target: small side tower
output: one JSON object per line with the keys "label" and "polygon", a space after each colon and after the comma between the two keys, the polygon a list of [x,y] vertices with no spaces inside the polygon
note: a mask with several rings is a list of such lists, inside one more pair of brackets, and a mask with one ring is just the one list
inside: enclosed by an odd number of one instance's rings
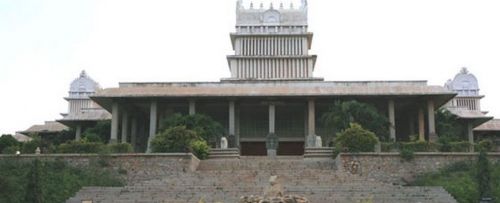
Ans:
{"label": "small side tower", "polygon": [[242,0],[238,0],[236,10],[236,32],[230,35],[235,54],[227,57],[231,74],[231,80],[302,80],[313,79],[313,72],[316,59],[316,55],[309,55],[313,34],[308,32],[307,8],[307,1],[303,0],[301,5],[295,9],[293,4],[285,7],[282,3],[276,7],[271,2],[268,8],[264,8],[264,4],[261,3],[258,8],[254,8],[254,4],[250,3],[246,9]]}
{"label": "small side tower", "polygon": [[449,90],[457,93],[457,96],[448,103],[448,107],[455,108],[460,108],[468,110],[477,111],[481,111],[480,100],[485,96],[479,95],[479,87],[477,78],[466,69],[468,68],[462,68],[460,72],[455,76],[453,80],[448,80],[444,87]]}
{"label": "small side tower", "polygon": [[65,98],[68,102],[69,106],[68,107],[68,114],[70,115],[80,113],[81,109],[97,108],[101,108],[88,97],[93,95],[99,89],[101,89],[100,85],[88,76],[85,71],[82,71],[79,77],[72,82],[70,86],[69,96]]}

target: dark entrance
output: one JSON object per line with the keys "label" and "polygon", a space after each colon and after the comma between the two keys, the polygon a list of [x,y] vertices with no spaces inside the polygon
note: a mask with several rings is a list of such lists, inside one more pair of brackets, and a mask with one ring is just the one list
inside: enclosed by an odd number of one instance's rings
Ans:
{"label": "dark entrance", "polygon": [[[267,151],[265,142],[241,142],[240,147],[241,145],[241,149],[240,152],[242,156],[267,156]],[[278,152],[277,150],[277,155],[282,156],[300,156],[304,154],[304,142],[280,142],[279,145]]]}
{"label": "dark entrance", "polygon": [[266,147],[265,142],[241,142],[241,147],[240,152],[242,156],[265,156],[267,155],[267,151]]}
{"label": "dark entrance", "polygon": [[283,156],[300,156],[304,154],[304,142],[280,142],[277,154]]}

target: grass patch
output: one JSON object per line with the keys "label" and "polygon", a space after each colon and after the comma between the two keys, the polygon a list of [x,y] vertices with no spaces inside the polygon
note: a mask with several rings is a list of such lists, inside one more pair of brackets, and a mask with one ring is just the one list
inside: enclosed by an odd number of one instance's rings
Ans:
{"label": "grass patch", "polygon": [[[458,162],[443,169],[437,172],[429,173],[420,176],[410,185],[417,186],[443,186],[459,203],[477,203],[479,199],[478,185],[476,176],[477,174],[477,162]],[[491,175],[492,191],[495,202],[500,203],[500,163],[496,163],[491,165]]]}
{"label": "grass patch", "polygon": [[[35,199],[40,200],[36,202],[60,203],[72,196],[84,186],[123,186],[124,182],[116,171],[93,164],[85,167],[73,167],[68,165],[62,161],[39,161],[35,165],[35,161],[31,162],[13,159],[7,160],[0,160],[0,202],[20,203]],[[37,171],[36,180],[34,180],[33,172]],[[34,192],[31,188],[37,188],[38,190]]]}

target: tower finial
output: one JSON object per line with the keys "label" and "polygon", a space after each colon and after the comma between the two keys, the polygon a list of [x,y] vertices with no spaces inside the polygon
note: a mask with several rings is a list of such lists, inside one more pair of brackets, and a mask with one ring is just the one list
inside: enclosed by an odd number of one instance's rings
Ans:
{"label": "tower finial", "polygon": [[243,0],[237,0],[237,5],[236,6],[238,10],[243,9]]}
{"label": "tower finial", "polygon": [[254,5],[252,1],[250,4],[250,9],[253,9],[254,7]]}
{"label": "tower finial", "polygon": [[308,6],[307,0],[303,0],[301,1],[302,3],[301,8],[306,9]]}
{"label": "tower finial", "polygon": [[280,9],[284,9],[284,5],[282,1],[280,4]]}
{"label": "tower finial", "polygon": [[294,9],[294,6],[292,1],[290,4],[290,9]]}
{"label": "tower finial", "polygon": [[270,9],[273,9],[273,3],[271,1],[270,5]]}
{"label": "tower finial", "polygon": [[262,1],[260,4],[260,9],[263,9],[264,7],[264,5]]}

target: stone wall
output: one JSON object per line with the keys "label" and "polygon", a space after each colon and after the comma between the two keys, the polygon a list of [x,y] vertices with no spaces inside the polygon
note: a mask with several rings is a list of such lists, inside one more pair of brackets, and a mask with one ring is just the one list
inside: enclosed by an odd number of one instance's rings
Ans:
{"label": "stone wall", "polygon": [[0,155],[0,160],[16,159],[18,161],[31,161],[37,158],[41,160],[49,160],[47,161],[61,160],[73,166],[86,166],[93,162],[97,164],[107,164],[117,170],[126,171],[126,178],[128,183],[132,183],[140,181],[149,180],[170,175],[171,174],[176,174],[180,171],[188,172],[197,170],[200,161],[190,153],[174,153],[170,154],[123,154],[101,155],[79,154],[62,154],[22,155],[18,156],[12,155]]}
{"label": "stone wall", "polygon": [[[406,161],[402,159],[399,153],[358,153],[356,154],[340,154],[337,158],[336,163],[339,170],[345,171],[376,180],[396,184],[403,184],[414,179],[416,175],[429,172],[436,171],[453,163],[461,161],[476,160],[479,154],[475,153],[414,153],[414,159],[410,161]],[[500,153],[489,153],[489,159],[493,162],[500,162]]]}

